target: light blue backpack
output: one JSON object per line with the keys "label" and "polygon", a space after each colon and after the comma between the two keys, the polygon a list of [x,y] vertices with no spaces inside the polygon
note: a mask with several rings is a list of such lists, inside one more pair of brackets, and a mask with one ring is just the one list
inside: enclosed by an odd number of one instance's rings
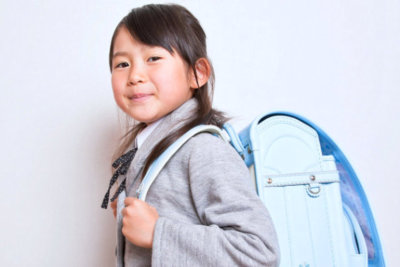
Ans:
{"label": "light blue backpack", "polygon": [[339,148],[321,129],[302,117],[292,114],[281,112],[259,116],[246,128],[237,135],[230,125],[226,124],[222,130],[214,126],[203,125],[193,128],[174,143],[151,165],[137,192],[139,199],[145,200],[147,192],[159,173],[172,155],[192,136],[201,132],[210,132],[221,137],[232,144],[244,160],[254,178],[257,193],[269,211],[275,226],[281,251],[281,266],[310,267],[327,267],[331,266],[348,267],[385,266],[382,249],[373,216],[363,189],[353,169]]}

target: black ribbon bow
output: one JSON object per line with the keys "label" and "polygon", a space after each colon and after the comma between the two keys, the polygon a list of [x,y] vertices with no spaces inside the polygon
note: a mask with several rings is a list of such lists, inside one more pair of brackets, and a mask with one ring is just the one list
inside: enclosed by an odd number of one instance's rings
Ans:
{"label": "black ribbon bow", "polygon": [[133,159],[136,153],[137,149],[136,147],[124,154],[116,160],[113,162],[112,166],[114,169],[118,168],[114,173],[110,180],[109,186],[107,191],[104,197],[101,207],[105,209],[107,209],[107,208],[109,201],[113,202],[118,196],[125,188],[126,184],[126,178],[124,179],[111,199],[111,200],[109,200],[110,192],[111,188],[113,185],[117,180],[120,175],[124,175],[126,174]]}

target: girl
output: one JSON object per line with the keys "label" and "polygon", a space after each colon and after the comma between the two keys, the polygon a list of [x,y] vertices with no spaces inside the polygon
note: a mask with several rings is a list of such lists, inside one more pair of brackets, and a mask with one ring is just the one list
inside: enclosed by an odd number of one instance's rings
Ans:
{"label": "girl", "polygon": [[[128,116],[139,122],[127,135],[120,149],[120,157],[112,166],[117,169],[110,183],[110,188],[117,178],[120,185],[111,201],[115,213],[117,195],[122,192],[126,192],[122,214],[120,225],[124,239],[117,247],[117,261],[119,266],[264,266],[276,266],[278,261],[278,249],[276,235],[267,211],[255,193],[245,164],[233,148],[219,138],[207,133],[199,134],[189,140],[169,161],[150,188],[145,203],[135,198],[135,192],[150,165],[167,147],[188,130],[199,124],[212,124],[221,127],[226,120],[225,116],[211,107],[214,77],[213,69],[206,52],[205,34],[196,18],[181,5],[148,5],[132,10],[118,25],[112,37],[109,60],[112,76],[112,85],[116,103]],[[103,202],[103,208],[108,206],[109,190]]]}

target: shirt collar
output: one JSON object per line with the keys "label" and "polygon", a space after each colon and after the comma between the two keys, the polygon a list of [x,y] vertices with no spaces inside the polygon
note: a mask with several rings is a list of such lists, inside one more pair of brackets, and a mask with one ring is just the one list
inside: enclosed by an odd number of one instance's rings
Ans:
{"label": "shirt collar", "polygon": [[148,125],[137,135],[136,140],[136,144],[137,148],[140,148],[147,138],[160,123],[163,119],[163,118],[160,119],[154,122],[149,125]]}

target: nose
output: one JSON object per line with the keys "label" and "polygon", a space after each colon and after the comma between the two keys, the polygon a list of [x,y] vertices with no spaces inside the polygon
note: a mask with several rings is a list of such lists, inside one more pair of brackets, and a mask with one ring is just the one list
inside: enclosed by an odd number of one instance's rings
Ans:
{"label": "nose", "polygon": [[136,64],[134,65],[133,65],[130,71],[129,79],[128,82],[130,85],[134,85],[139,84],[145,82],[146,78],[146,74],[145,71],[144,66],[141,66],[141,64]]}

